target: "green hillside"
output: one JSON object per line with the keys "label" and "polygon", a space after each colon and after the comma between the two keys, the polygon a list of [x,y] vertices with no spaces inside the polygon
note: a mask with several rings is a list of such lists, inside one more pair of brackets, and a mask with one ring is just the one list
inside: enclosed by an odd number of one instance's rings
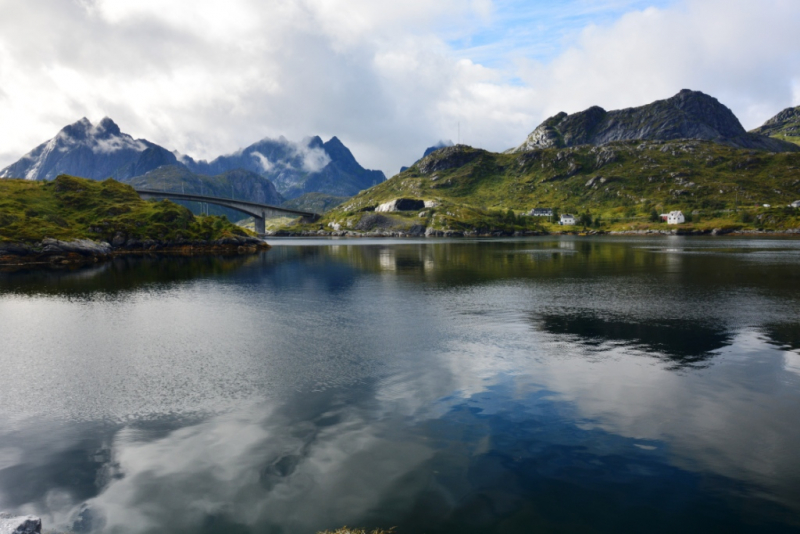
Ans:
{"label": "green hillside", "polygon": [[195,240],[209,241],[229,237],[248,235],[245,230],[234,225],[222,217],[197,218],[186,208],[169,201],[144,202],[131,187],[111,179],[100,182],[60,174],[55,180],[48,182],[7,179],[0,180],[0,241],[25,243],[36,242],[48,237],[61,240],[86,239],[111,241],[115,238],[164,241]]}
{"label": "green hillside", "polygon": [[[800,227],[799,211],[785,206],[800,198],[800,153],[773,153],[733,148],[707,141],[681,140],[677,141],[638,141],[618,142],[599,147],[589,146],[535,150],[513,154],[498,154],[461,145],[440,150],[423,159],[406,171],[364,192],[326,214],[321,223],[337,223],[343,228],[371,229],[375,227],[400,229],[418,225],[432,228],[465,231],[501,229],[506,231],[532,229],[557,230],[539,218],[519,216],[536,207],[554,207],[557,212],[581,215],[587,225],[609,230],[667,228],[658,219],[658,214],[681,209],[691,221],[687,226],[693,228],[749,228],[780,229]],[[370,213],[380,204],[398,198],[410,198],[437,202],[438,206],[412,212]],[[370,217],[377,222],[370,227]]]}

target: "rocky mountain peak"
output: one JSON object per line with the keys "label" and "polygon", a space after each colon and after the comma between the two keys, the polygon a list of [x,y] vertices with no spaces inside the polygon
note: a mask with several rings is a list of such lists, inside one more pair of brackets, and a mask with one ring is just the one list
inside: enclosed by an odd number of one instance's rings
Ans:
{"label": "rocky mountain peak", "polygon": [[796,122],[800,121],[800,106],[792,108],[787,108],[782,111],[775,116],[765,122],[764,126],[771,125],[779,125],[788,122]]}
{"label": "rocky mountain peak", "polygon": [[787,108],[768,120],[761,126],[751,131],[751,134],[758,134],[794,143],[800,146],[800,106],[792,108]]}
{"label": "rocky mountain peak", "polygon": [[794,150],[792,145],[775,140],[748,134],[731,110],[712,97],[701,92],[684,89],[672,97],[639,107],[608,111],[595,105],[584,111],[572,114],[560,113],[546,120],[533,131],[523,143],[511,152],[519,152],[536,149],[585,145],[604,145],[615,141],[638,140],[657,140],[694,139],[709,140],[741,148],[752,148],[779,152]]}
{"label": "rocky mountain peak", "polygon": [[98,136],[105,136],[109,137],[122,135],[119,127],[112,119],[108,117],[104,117],[96,127],[95,131]]}

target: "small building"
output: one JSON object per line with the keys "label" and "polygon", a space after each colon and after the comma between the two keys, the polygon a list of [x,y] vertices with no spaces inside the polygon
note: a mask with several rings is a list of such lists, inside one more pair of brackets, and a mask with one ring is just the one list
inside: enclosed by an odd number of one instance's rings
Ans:
{"label": "small building", "polygon": [[528,214],[529,216],[536,217],[553,217],[553,208],[533,208]]}
{"label": "small building", "polygon": [[684,214],[680,211],[671,211],[668,215],[667,224],[681,224],[685,222]]}
{"label": "small building", "polygon": [[789,206],[793,208],[800,208],[800,200],[799,200],[792,202]]}
{"label": "small building", "polygon": [[667,222],[669,217],[669,214],[667,213],[662,213],[664,214],[660,214],[660,218],[663,222]]}
{"label": "small building", "polygon": [[575,219],[573,215],[569,214],[561,214],[559,224],[562,225],[575,225]]}

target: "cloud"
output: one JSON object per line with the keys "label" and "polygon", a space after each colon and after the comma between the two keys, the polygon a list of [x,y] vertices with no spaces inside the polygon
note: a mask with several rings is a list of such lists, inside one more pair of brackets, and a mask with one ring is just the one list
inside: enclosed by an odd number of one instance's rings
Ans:
{"label": "cloud", "polygon": [[[516,0],[412,0],[391,5],[364,0],[231,0],[223,6],[211,0],[169,2],[108,0],[0,2],[0,71],[5,97],[0,98],[0,122],[13,126],[0,133],[0,166],[8,164],[80,117],[112,117],[124,131],[194,157],[208,159],[234,151],[264,137],[338,136],[364,165],[392,174],[400,166],[415,161],[436,139],[461,137],[462,142],[498,151],[516,145],[545,117],[560,110],[575,111],[597,104],[610,109],[641,104],[670,96],[684,87],[708,91],[734,110],[750,129],[786,106],[800,104],[798,42],[799,3],[788,0],[664,0],[572,1],[545,8]],[[516,13],[532,24],[513,24]]]}
{"label": "cloud", "polygon": [[573,112],[597,104],[610,109],[640,105],[658,98],[666,98],[683,88],[701,90],[714,96],[733,109],[747,129],[753,128],[792,103],[792,77],[800,68],[800,34],[796,30],[800,17],[800,4],[778,0],[755,3],[742,0],[687,0],[669,8],[651,8],[628,13],[609,26],[588,26],[576,42],[549,65],[532,62],[523,67],[522,77],[534,91],[546,116],[562,110]]}
{"label": "cloud", "polygon": [[294,145],[294,148],[302,159],[302,169],[308,172],[317,172],[321,170],[330,163],[331,159],[323,148],[310,146],[310,138],[302,143]]}
{"label": "cloud", "polygon": [[273,165],[266,156],[257,151],[251,152],[251,155],[257,161],[264,172],[270,171],[273,167]]}

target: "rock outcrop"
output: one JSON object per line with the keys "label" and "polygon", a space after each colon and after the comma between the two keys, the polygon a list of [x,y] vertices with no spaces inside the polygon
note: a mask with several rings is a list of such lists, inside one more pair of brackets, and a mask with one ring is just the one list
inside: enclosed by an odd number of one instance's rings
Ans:
{"label": "rock outcrop", "polygon": [[438,150],[421,159],[416,165],[420,172],[425,175],[460,167],[469,163],[486,151],[473,148],[466,145],[454,145],[456,146],[446,147]]}
{"label": "rock outcrop", "polygon": [[570,115],[562,112],[548,119],[535,129],[522,144],[510,152],[521,152],[538,149],[568,147],[582,145],[604,145],[615,141],[638,140],[660,140],[693,139],[708,140],[733,147],[781,152],[800,151],[800,147],[780,140],[753,133],[746,132],[732,111],[713,97],[697,91],[684,90],[673,97],[640,107],[611,111],[595,106],[584,111]]}
{"label": "rock outcrop", "polygon": [[0,513],[0,534],[41,534],[42,523],[40,518],[31,515],[25,516],[15,516],[5,513]]}
{"label": "rock outcrop", "polygon": [[[414,163],[415,164],[424,158],[436,151],[443,148],[454,146],[454,144],[451,140],[446,141],[440,140],[437,144],[429,147],[424,151],[422,158]],[[408,166],[403,166],[400,170],[401,173],[408,169]]]}
{"label": "rock outcrop", "polygon": [[750,133],[768,136],[792,142],[796,144],[800,144],[800,106],[793,108],[788,108],[782,111],[774,117],[765,122],[762,126],[750,131]]}

